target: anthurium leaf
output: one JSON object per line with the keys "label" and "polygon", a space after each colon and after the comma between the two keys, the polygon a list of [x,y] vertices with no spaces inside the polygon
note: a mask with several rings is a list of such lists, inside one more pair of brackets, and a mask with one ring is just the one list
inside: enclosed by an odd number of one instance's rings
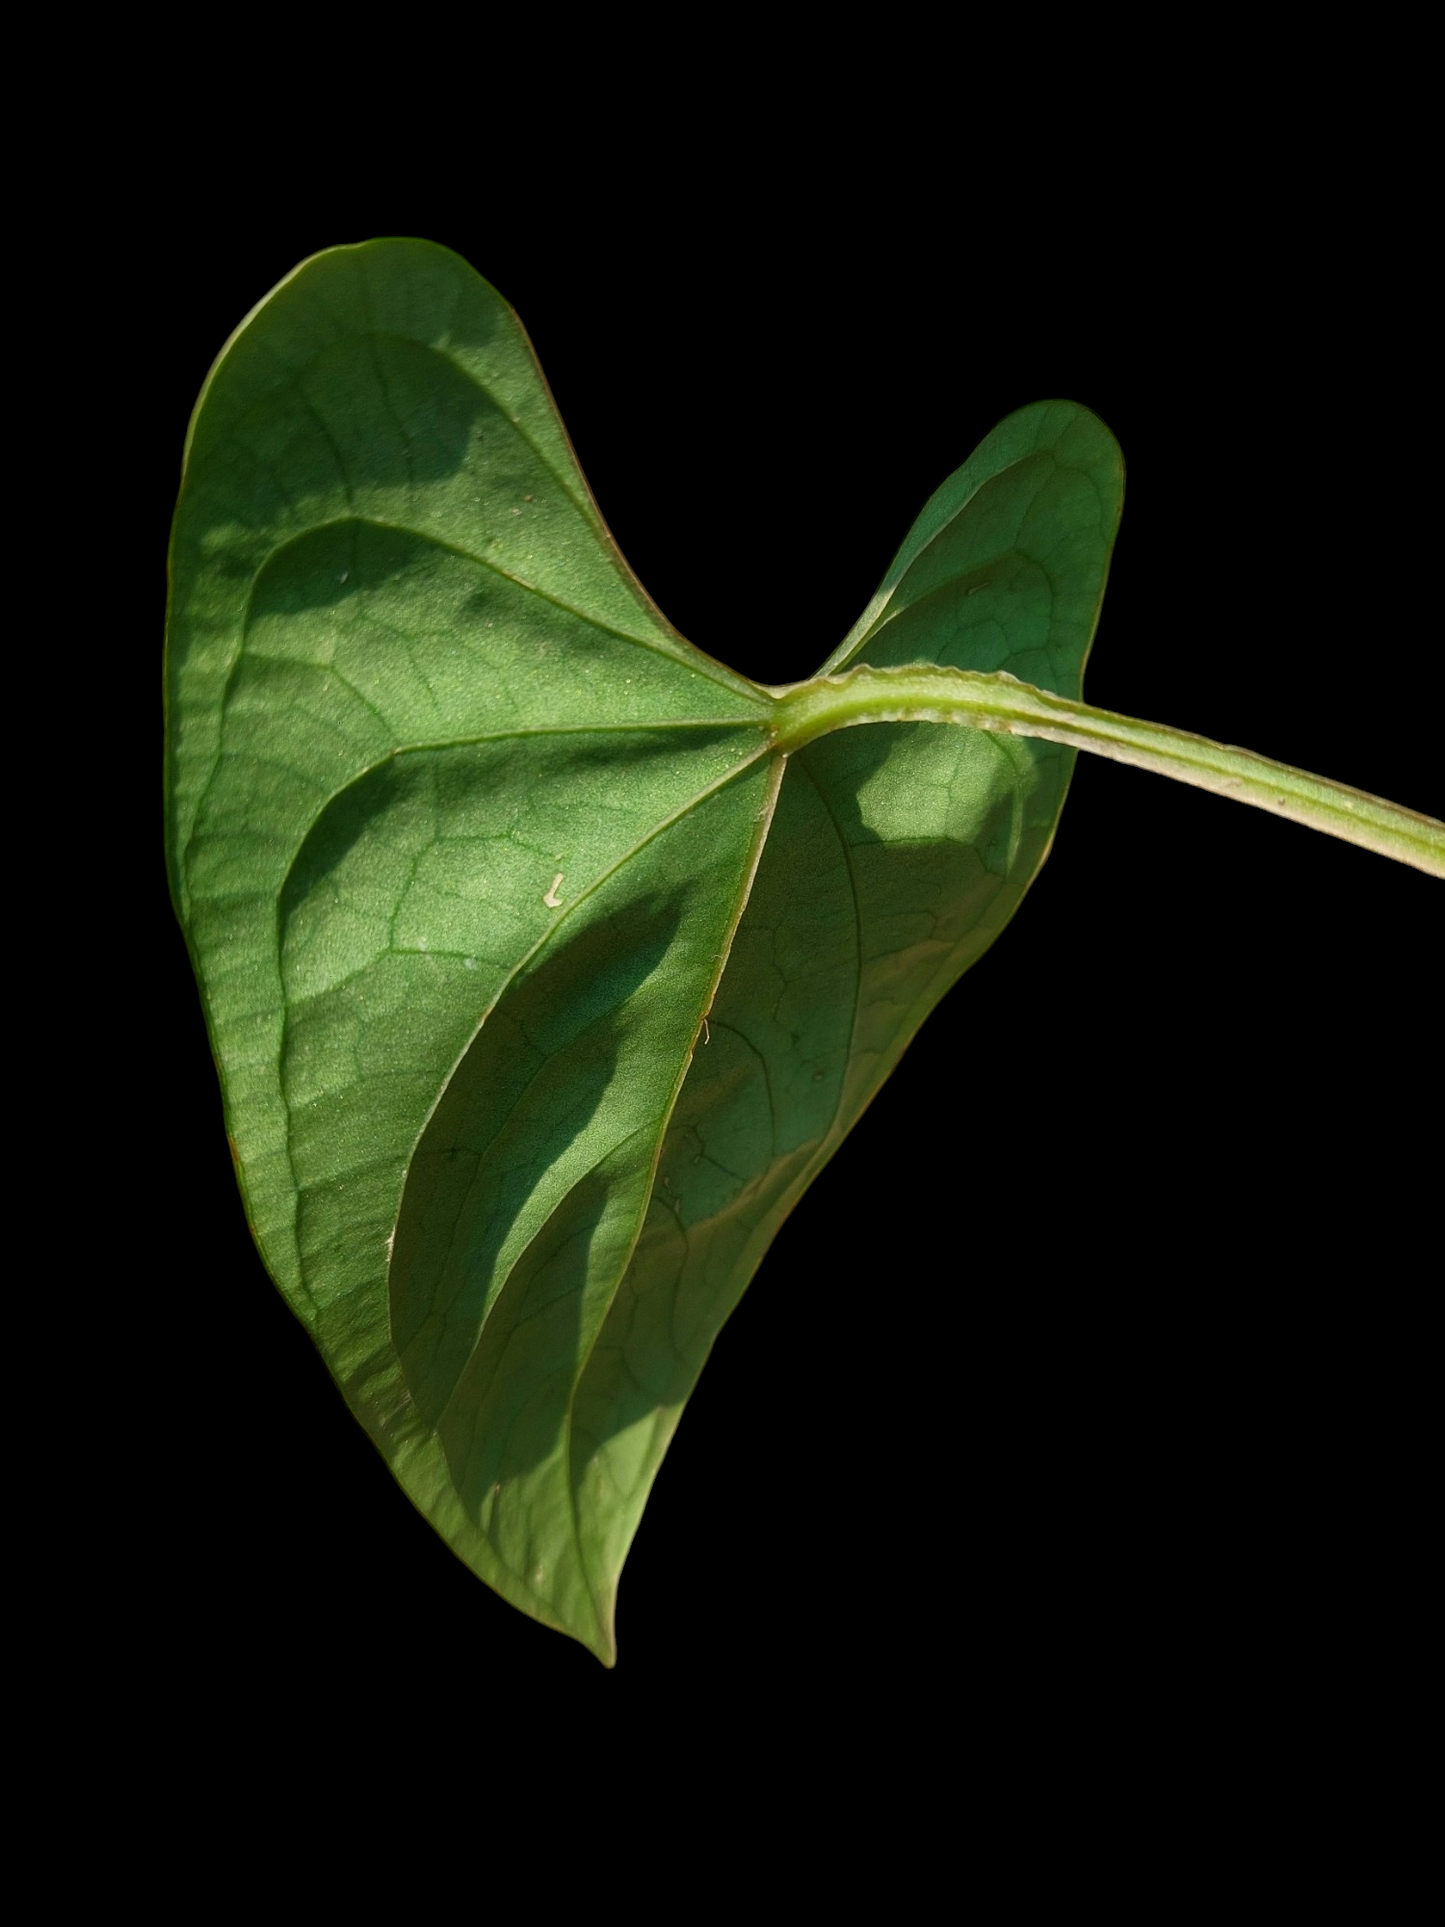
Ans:
{"label": "anthurium leaf", "polygon": [[[851,1126],[933,1004],[1001,929],[1048,851],[1075,752],[1046,740],[884,723],[781,749],[772,696],[678,637],[627,572],[596,512],[516,317],[458,257],[424,242],[387,241],[325,253],[300,267],[242,325],[211,373],[192,425],[173,537],[168,666],[168,810],[173,892],[203,990],[242,1190],[263,1258],[400,1482],[470,1567],[514,1604],[613,1659],[616,1582],[654,1475],[708,1351],[783,1218]],[[1111,435],[1083,408],[1051,402],[1012,415],[931,499],[871,605],[826,669],[925,663],[1010,674],[1076,697],[1120,508],[1122,469]]]}

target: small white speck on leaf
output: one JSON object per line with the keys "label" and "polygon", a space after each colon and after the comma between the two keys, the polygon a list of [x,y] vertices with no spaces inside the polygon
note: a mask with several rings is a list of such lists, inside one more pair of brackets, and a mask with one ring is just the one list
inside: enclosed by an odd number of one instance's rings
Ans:
{"label": "small white speck on leaf", "polygon": [[561,900],[557,893],[558,887],[563,880],[564,872],[557,872],[548,891],[543,897],[543,901],[546,906],[553,908],[560,907]]}

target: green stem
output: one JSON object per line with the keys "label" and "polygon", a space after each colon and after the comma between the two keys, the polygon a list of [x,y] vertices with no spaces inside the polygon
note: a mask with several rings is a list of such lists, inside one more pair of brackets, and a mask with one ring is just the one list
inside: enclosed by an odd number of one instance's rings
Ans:
{"label": "green stem", "polygon": [[1103,711],[1041,691],[1004,673],[989,675],[930,666],[878,670],[866,666],[775,691],[774,742],[785,751],[797,750],[824,733],[858,724],[895,721],[954,723],[995,732],[1040,738],[1101,754],[1265,809],[1445,878],[1445,824],[1363,792],[1193,734]]}

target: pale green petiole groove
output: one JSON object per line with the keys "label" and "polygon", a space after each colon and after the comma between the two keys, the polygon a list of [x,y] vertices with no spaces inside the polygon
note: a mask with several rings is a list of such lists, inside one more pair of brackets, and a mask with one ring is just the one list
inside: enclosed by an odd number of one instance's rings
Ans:
{"label": "pale green petiole groove", "polygon": [[985,674],[932,666],[875,669],[865,665],[846,672],[771,691],[776,700],[772,738],[783,751],[797,750],[824,733],[858,724],[884,722],[942,722],[1057,742],[1156,772],[1275,813],[1435,875],[1445,878],[1445,824],[1364,792],[1180,730],[1101,710],[1039,690],[1004,673]]}

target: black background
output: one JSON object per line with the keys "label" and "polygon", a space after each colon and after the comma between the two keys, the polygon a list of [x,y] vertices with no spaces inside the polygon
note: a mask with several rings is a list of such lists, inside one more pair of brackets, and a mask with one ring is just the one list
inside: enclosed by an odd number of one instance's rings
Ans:
{"label": "black background", "polygon": [[[1365,853],[1145,774],[1082,758],[1049,863],[1007,933],[931,1019],[871,1111],[789,1222],[716,1348],[656,1486],[621,1585],[617,1671],[506,1607],[465,1571],[402,1497],[248,1247],[186,953],[157,885],[159,1057],[174,1235],[158,1255],[160,1312],[138,1366],[160,1382],[154,1476],[136,1494],[148,1557],[135,1571],[199,1708],[346,1722],[380,1685],[407,1731],[457,1717],[635,1725],[702,1719],[773,1732],[799,1706],[925,1705],[1012,1750],[1034,1732],[1066,1750],[1105,1730],[1163,1760],[1224,1732],[1291,1762],[1373,1730],[1420,1664],[1426,1292],[1438,1283],[1438,883]],[[645,194],[558,203],[520,169],[501,206],[322,194],[235,208],[207,241],[155,235],[149,277],[164,293],[165,352],[148,378],[157,634],[164,540],[188,412],[212,357],[248,309],[306,253],[376,233],[419,233],[456,247],[512,302],[527,326],[603,515],[662,610],[696,644],[765,682],[808,675],[853,621],[927,495],[1009,409],[1051,395],[1084,401],[1113,427],[1130,469],[1125,516],[1086,688],[1091,701],[1235,742],[1442,815],[1438,619],[1419,554],[1433,539],[1411,471],[1429,374],[1414,267],[1349,199],[1186,196],[1169,217],[1100,203],[1044,224],[962,214],[944,192],[836,198],[805,173],[661,217]],[[1375,290],[1367,312],[1339,300],[1345,264]]]}

